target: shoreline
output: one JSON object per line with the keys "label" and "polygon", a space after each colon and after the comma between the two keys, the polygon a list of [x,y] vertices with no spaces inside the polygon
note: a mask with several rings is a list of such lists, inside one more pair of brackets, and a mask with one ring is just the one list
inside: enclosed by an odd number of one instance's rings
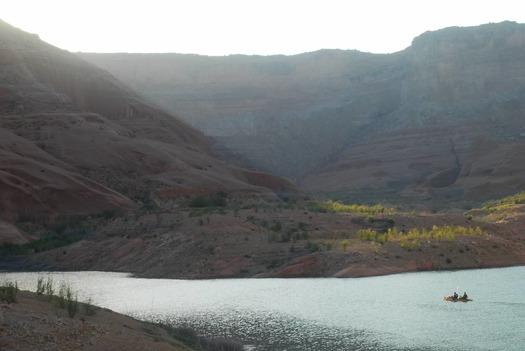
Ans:
{"label": "shoreline", "polygon": [[88,314],[80,311],[73,317],[68,316],[68,311],[59,309],[56,304],[47,297],[25,290],[18,290],[16,302],[10,303],[0,301],[0,349],[18,351],[44,350],[65,351],[79,349],[92,351],[105,350],[128,350],[133,349],[167,351],[194,351],[197,350],[177,338],[168,330],[159,325],[145,322],[103,307],[93,306],[93,313]]}
{"label": "shoreline", "polygon": [[316,279],[327,278],[350,279],[386,276],[409,273],[436,272],[443,272],[460,271],[484,269],[491,269],[521,267],[525,267],[525,261],[520,261],[516,262],[500,262],[491,264],[474,266],[452,266],[447,268],[427,269],[421,269],[414,263],[404,267],[396,266],[379,266],[375,265],[367,266],[363,264],[359,264],[353,265],[342,270],[333,275],[312,276],[290,275],[284,275],[277,273],[270,273],[256,276],[195,278],[185,277],[162,277],[138,274],[133,272],[94,270],[63,270],[59,269],[51,270],[40,270],[24,268],[19,267],[12,270],[0,269],[0,274],[9,273],[56,273],[79,272],[96,272],[126,274],[131,278],[146,279],[198,280],[249,279]]}

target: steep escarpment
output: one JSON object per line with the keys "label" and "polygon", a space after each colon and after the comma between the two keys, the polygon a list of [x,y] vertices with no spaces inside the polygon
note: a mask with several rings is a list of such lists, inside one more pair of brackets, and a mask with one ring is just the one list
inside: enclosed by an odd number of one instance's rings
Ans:
{"label": "steep escarpment", "polygon": [[332,182],[332,190],[374,189],[381,191],[392,190],[407,196],[421,196],[431,199],[437,197],[462,197],[468,199],[485,199],[501,194],[508,194],[524,188],[523,149],[525,145],[523,117],[525,110],[525,92],[522,87],[525,82],[525,26],[513,23],[502,23],[469,28],[452,28],[426,33],[415,39],[411,47],[405,50],[407,65],[400,82],[397,107],[389,113],[379,116],[371,129],[363,130],[364,138],[350,142],[337,156],[337,160],[326,167],[322,167],[304,178],[304,186],[319,189],[320,177]]}
{"label": "steep escarpment", "polygon": [[441,198],[482,199],[518,191],[525,186],[522,154],[525,132],[522,115],[525,111],[525,25],[509,22],[471,27],[455,27],[424,33],[415,39],[410,47],[396,54],[380,55],[350,51],[328,50],[293,56],[243,56],[211,57],[171,54],[80,54],[84,58],[107,69],[139,91],[143,96],[174,112],[215,140],[214,148],[226,159],[296,179],[303,188],[314,191],[404,195],[413,198]]}
{"label": "steep escarpment", "polygon": [[[10,229],[11,237],[18,231],[12,225],[22,221],[43,223],[54,220],[58,217],[84,216],[110,210],[136,208],[147,201],[155,201],[154,194],[156,189],[204,189],[208,193],[223,192],[271,198],[276,196],[274,191],[257,183],[257,179],[247,179],[245,170],[230,166],[214,157],[207,139],[203,134],[159,108],[143,101],[139,96],[107,72],[69,53],[42,42],[37,36],[28,34],[0,21],[0,217],[2,226]],[[295,194],[297,190],[291,183],[276,176],[274,187],[283,193]],[[24,242],[28,237],[21,233],[15,241]]]}
{"label": "steep escarpment", "polygon": [[347,141],[351,128],[364,122],[362,117],[351,120],[345,117],[350,101],[354,102],[352,108],[370,114],[379,112],[366,110],[372,101],[395,98],[391,93],[399,89],[391,84],[383,85],[379,90],[375,87],[356,88],[354,81],[362,80],[366,86],[368,79],[361,74],[370,70],[400,70],[398,55],[375,55],[353,51],[336,51],[324,50],[295,56],[250,56],[206,57],[194,55],[166,54],[79,54],[84,58],[110,71],[149,99],[173,112],[215,140],[214,149],[226,159],[241,165],[250,165],[263,170],[295,178],[299,175],[323,163]]}

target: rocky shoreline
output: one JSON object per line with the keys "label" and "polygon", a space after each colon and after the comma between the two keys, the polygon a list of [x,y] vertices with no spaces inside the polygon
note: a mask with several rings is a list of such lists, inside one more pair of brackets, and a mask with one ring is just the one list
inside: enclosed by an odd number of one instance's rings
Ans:
{"label": "rocky shoreline", "polygon": [[176,351],[242,351],[242,344],[231,340],[213,340],[197,335],[196,331],[185,328],[173,328],[169,326],[141,321],[128,316],[117,313],[105,308],[90,306],[90,312],[80,311],[74,317],[70,317],[66,311],[62,310],[46,296],[42,296],[26,291],[18,291],[15,303],[9,303],[0,300],[0,351],[58,351],[81,350],[94,351],[135,350]]}
{"label": "rocky shoreline", "polygon": [[55,305],[44,297],[25,291],[20,291],[17,295],[17,302],[9,304],[0,301],[0,349],[5,351],[40,350],[60,351],[73,350],[129,350],[133,349],[166,351],[171,350],[194,350],[173,337],[164,329],[159,326],[144,323],[106,309],[98,308],[92,316],[80,313],[78,317],[72,318],[68,317],[66,312],[57,309]]}

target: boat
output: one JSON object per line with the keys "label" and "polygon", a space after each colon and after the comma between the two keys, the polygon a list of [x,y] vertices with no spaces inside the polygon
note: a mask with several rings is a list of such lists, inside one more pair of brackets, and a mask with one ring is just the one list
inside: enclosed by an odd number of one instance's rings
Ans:
{"label": "boat", "polygon": [[444,297],[445,302],[446,301],[455,302],[464,302],[473,301],[472,299],[460,297],[456,298],[453,297],[455,296],[448,296]]}

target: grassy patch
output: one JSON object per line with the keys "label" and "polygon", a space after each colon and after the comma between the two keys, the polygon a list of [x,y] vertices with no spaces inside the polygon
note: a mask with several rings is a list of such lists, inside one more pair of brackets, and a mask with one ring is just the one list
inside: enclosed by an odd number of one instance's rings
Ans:
{"label": "grassy patch", "polygon": [[39,277],[37,281],[37,286],[36,293],[39,295],[44,296],[58,308],[56,309],[61,309],[66,310],[70,318],[74,318],[82,307],[85,315],[90,316],[95,314],[97,308],[92,303],[92,299],[90,298],[86,301],[82,303],[78,301],[77,294],[68,283],[62,282],[59,287],[57,296],[54,294],[55,290],[53,280],[49,276],[45,282],[43,277]]}
{"label": "grassy patch", "polygon": [[394,210],[390,208],[386,208],[380,204],[371,206],[367,205],[345,204],[335,201],[329,200],[321,203],[312,203],[309,208],[312,211],[317,212],[352,213],[358,213],[371,215],[389,213],[389,214],[394,213]]}
{"label": "grassy patch", "polygon": [[503,220],[513,216],[517,213],[521,213],[525,205],[525,192],[521,192],[498,200],[487,201],[481,209],[487,213],[481,219],[491,222]]}
{"label": "grassy patch", "polygon": [[56,225],[50,229],[39,234],[38,233],[39,239],[23,244],[14,244],[10,243],[0,246],[0,256],[21,255],[30,253],[47,251],[72,244],[85,238],[94,232],[94,228],[80,224],[74,225]]}

